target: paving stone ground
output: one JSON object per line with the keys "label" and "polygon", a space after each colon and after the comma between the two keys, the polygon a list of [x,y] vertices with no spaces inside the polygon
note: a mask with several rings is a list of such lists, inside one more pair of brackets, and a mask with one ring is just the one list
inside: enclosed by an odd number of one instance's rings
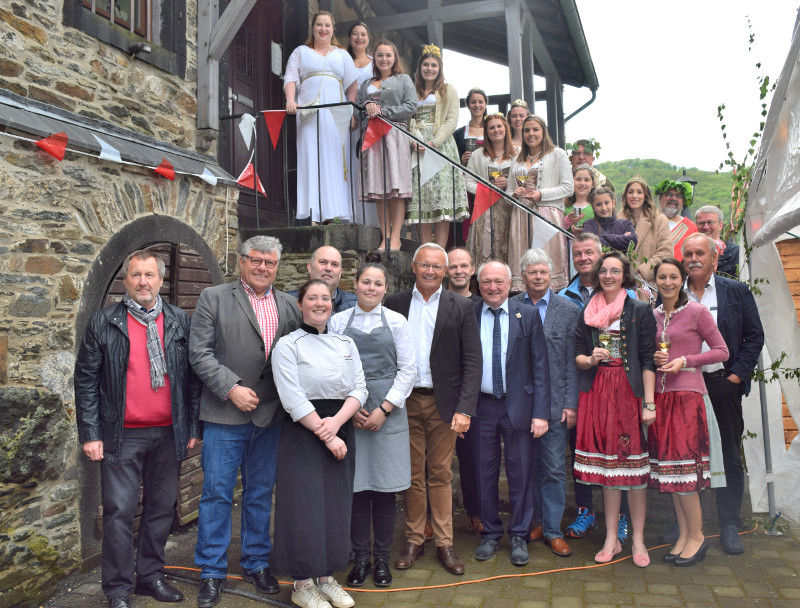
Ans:
{"label": "paving stone ground", "polygon": [[[454,515],[456,552],[466,561],[466,574],[458,577],[446,573],[438,562],[432,540],[426,544],[426,550],[413,569],[393,572],[394,582],[388,593],[373,586],[371,580],[359,591],[352,591],[357,606],[395,608],[413,606],[483,608],[600,608],[622,606],[703,608],[800,608],[800,529],[779,520],[782,537],[764,534],[765,518],[747,513],[744,529],[754,531],[744,534],[745,554],[731,557],[723,552],[717,538],[713,538],[705,561],[695,567],[679,568],[661,562],[661,556],[669,547],[657,548],[656,537],[671,519],[670,498],[652,492],[649,496],[648,528],[645,535],[652,562],[647,569],[636,568],[630,560],[630,545],[624,548],[619,561],[599,567],[592,559],[602,543],[602,529],[582,539],[569,541],[574,554],[568,558],[557,557],[541,542],[529,544],[531,562],[519,569],[508,562],[509,543],[505,537],[497,554],[490,561],[478,562],[471,556],[479,541],[464,530],[464,514]],[[53,598],[46,603],[46,608],[103,608],[107,605],[101,591],[99,568],[66,578]],[[290,606],[290,584],[282,585],[281,593],[272,597],[257,594],[252,585],[231,578],[227,588],[252,597],[225,592],[218,608],[262,608],[266,605]],[[192,571],[196,526],[188,526],[173,534],[167,548],[168,565],[187,569],[169,569],[169,573],[197,581],[200,573]],[[706,535],[716,534],[712,491],[703,496]],[[187,597],[179,606],[196,606],[197,585],[183,579],[174,581]],[[241,574],[238,564],[238,537],[229,551],[230,576]],[[151,598],[133,596],[133,608],[164,608]],[[395,552],[404,544],[402,511],[398,513]],[[340,572],[336,578],[343,583],[348,572]]]}

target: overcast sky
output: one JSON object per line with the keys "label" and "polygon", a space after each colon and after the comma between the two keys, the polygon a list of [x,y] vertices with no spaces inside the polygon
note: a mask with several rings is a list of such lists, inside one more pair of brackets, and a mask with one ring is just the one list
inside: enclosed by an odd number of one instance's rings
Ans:
{"label": "overcast sky", "polygon": [[[724,102],[728,138],[738,159],[744,157],[750,138],[761,122],[756,63],[761,61],[763,73],[776,82],[787,56],[798,8],[799,0],[760,0],[748,3],[742,0],[674,0],[668,3],[637,0],[616,0],[612,2],[577,0],[581,20],[600,85],[595,102],[567,123],[567,141],[593,136],[602,145],[600,161],[634,158],[657,158],[676,165],[714,171],[726,155],[716,108]],[[462,96],[473,86],[483,86],[489,94],[508,92],[508,68],[445,51],[445,75]],[[566,86],[563,100],[567,116],[591,98],[589,90]],[[752,50],[748,53],[748,15],[755,38]],[[536,105],[535,112],[546,117],[546,108],[543,102]],[[544,89],[544,79],[536,78],[536,90]],[[466,110],[462,110],[461,125],[469,119]]]}

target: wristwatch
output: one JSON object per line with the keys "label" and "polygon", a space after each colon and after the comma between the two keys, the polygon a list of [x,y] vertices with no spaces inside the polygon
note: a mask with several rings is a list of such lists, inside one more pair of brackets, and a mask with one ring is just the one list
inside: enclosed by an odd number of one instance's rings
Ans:
{"label": "wristwatch", "polygon": [[656,409],[656,404],[652,402],[650,403],[645,402],[644,404],[643,402],[643,408],[649,411],[655,411]]}
{"label": "wristwatch", "polygon": [[384,413],[385,417],[387,417],[389,416],[391,412],[385,409],[382,405],[379,405],[380,410]]}

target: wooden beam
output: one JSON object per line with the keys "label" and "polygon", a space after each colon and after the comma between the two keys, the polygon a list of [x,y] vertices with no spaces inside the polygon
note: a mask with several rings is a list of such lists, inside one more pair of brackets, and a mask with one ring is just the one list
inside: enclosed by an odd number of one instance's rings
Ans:
{"label": "wooden beam", "polygon": [[198,0],[198,65],[197,88],[197,129],[208,129],[219,130],[219,107],[218,98],[219,76],[219,62],[209,58],[209,46],[213,29],[218,20],[218,4],[216,0]]}
{"label": "wooden beam", "polygon": [[[428,38],[430,44],[434,44],[440,48],[443,48],[444,44],[443,33],[443,21],[436,19],[430,19],[427,24]],[[437,9],[441,9],[441,0],[428,0],[428,10],[432,13]]]}
{"label": "wooden beam", "polygon": [[[374,12],[383,16],[398,15],[392,6],[387,0],[370,0],[370,4]],[[405,32],[402,32],[401,35],[411,47],[417,48],[417,54],[426,43],[426,42],[410,29]],[[346,33],[349,28],[356,21],[337,23],[337,28],[341,33]],[[364,22],[369,24],[369,19],[365,19]]]}
{"label": "wooden beam", "polygon": [[542,68],[545,74],[558,73],[547,46],[533,16],[527,6],[523,5],[522,9],[524,13],[525,20],[530,23],[530,30],[529,34],[531,39],[534,54],[536,61]]}
{"label": "wooden beam", "polygon": [[208,57],[217,61],[221,59],[225,52],[258,0],[231,0],[211,32],[208,50],[209,52]]}
{"label": "wooden beam", "polygon": [[[506,0],[482,0],[461,4],[444,6],[394,14],[365,19],[364,21],[371,30],[390,31],[415,27],[427,26],[431,21],[439,21],[443,23],[447,23],[476,20],[504,15],[506,10]],[[342,29],[347,29],[353,22],[341,23]]]}
{"label": "wooden beam", "polygon": [[512,101],[518,99],[522,98],[524,94],[523,85],[522,43],[521,0],[509,0],[505,13],[507,39],[509,78],[509,91]]}
{"label": "wooden beam", "polygon": [[530,111],[535,114],[534,72],[534,55],[530,32],[532,25],[530,20],[526,18],[523,29],[521,52],[522,66],[522,81],[523,99],[528,102]]}

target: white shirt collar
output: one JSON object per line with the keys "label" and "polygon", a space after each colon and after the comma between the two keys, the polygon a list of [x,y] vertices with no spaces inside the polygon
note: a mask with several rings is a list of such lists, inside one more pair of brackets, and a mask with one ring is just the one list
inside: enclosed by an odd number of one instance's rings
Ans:
{"label": "white shirt collar", "polygon": [[424,302],[430,302],[434,300],[438,300],[443,290],[442,285],[433,293],[427,301],[425,299],[415,284],[412,290],[412,296],[419,301]]}

